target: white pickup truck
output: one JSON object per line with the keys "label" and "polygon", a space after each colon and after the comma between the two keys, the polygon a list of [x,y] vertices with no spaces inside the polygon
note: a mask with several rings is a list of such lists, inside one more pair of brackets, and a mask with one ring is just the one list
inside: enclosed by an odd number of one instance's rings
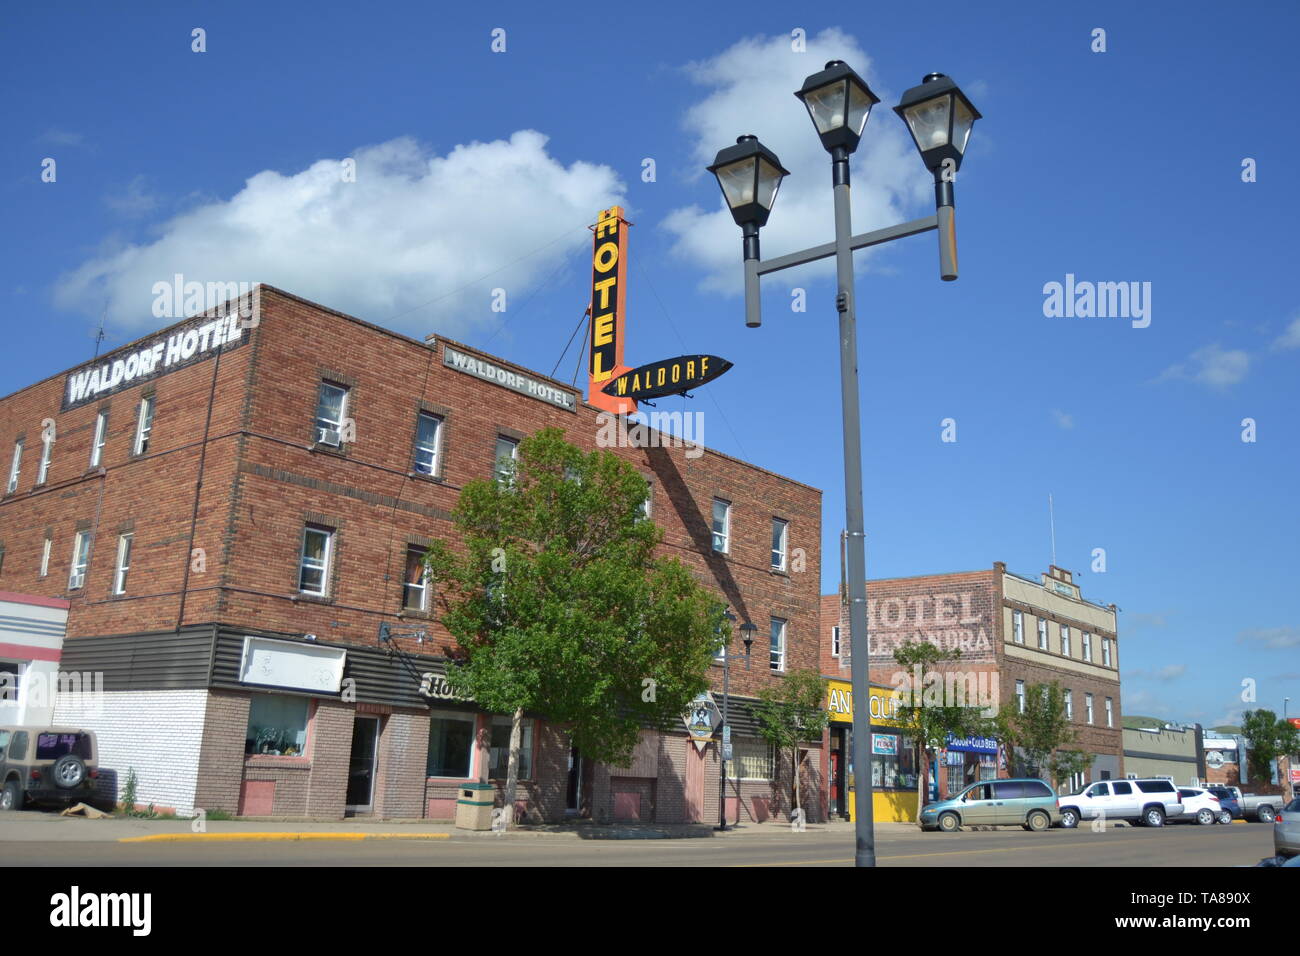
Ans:
{"label": "white pickup truck", "polygon": [[1278,812],[1286,802],[1284,795],[1263,795],[1243,794],[1239,788],[1234,786],[1227,786],[1237,799],[1244,819],[1267,823],[1271,823],[1276,819]]}

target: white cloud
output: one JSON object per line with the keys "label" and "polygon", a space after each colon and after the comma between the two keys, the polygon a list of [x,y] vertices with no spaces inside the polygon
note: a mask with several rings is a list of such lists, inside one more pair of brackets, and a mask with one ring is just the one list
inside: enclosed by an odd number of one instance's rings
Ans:
{"label": "white cloud", "polygon": [[1267,649],[1287,649],[1300,646],[1300,628],[1285,626],[1280,627],[1244,630],[1237,636],[1238,643],[1254,644]]}
{"label": "white cloud", "polygon": [[1163,371],[1156,381],[1186,380],[1211,387],[1223,388],[1243,381],[1249,371],[1250,357],[1244,350],[1226,350],[1216,343],[1204,347],[1192,353],[1186,362],[1171,366]]}
{"label": "white cloud", "polygon": [[[769,223],[761,233],[764,259],[834,240],[830,159],[817,137],[804,106],[791,94],[830,59],[842,59],[857,71],[883,101],[874,107],[860,146],[852,161],[853,233],[859,233],[916,217],[915,207],[932,197],[932,176],[925,170],[903,123],[891,110],[901,91],[883,85],[856,39],[833,27],[807,40],[807,53],[792,53],[789,35],[744,39],[715,57],[686,67],[689,75],[708,94],[686,114],[684,125],[691,140],[692,160],[699,172],[698,192],[702,204],[676,209],[662,223],[676,238],[672,251],[704,269],[703,289],[738,294],[743,291],[740,230],[728,212],[713,177],[704,170],[720,149],[734,143],[740,134],[755,134],[792,173],[784,180]],[[805,283],[817,270],[828,275],[833,269],[833,259],[770,276],[791,286]],[[859,267],[873,251],[855,253]]]}
{"label": "white cloud", "polygon": [[1278,349],[1295,349],[1300,348],[1300,315],[1292,320],[1282,334],[1273,343],[1273,348]]}
{"label": "white cloud", "polygon": [[158,205],[157,197],[147,191],[145,187],[145,177],[139,174],[128,184],[124,190],[104,196],[104,203],[117,214],[129,217],[139,217],[152,212]]}
{"label": "white cloud", "polygon": [[1057,426],[1064,430],[1068,430],[1074,428],[1074,422],[1073,417],[1069,414],[1053,408],[1052,416]]}
{"label": "white cloud", "polygon": [[162,225],[155,241],[106,249],[59,279],[55,291],[56,304],[98,316],[107,300],[109,321],[123,326],[150,327],[158,324],[151,311],[153,284],[181,272],[187,281],[267,282],[375,322],[414,331],[456,334],[479,319],[501,318],[490,311],[490,289],[506,288],[508,302],[521,302],[537,279],[549,277],[561,260],[592,241],[586,227],[601,208],[619,201],[625,188],[610,167],[579,161],[566,166],[547,153],[545,135],[525,129],[505,140],[456,146],[446,156],[434,155],[406,136],[355,151],[355,182],[343,181],[341,159],[321,159],[297,173],[258,172],[230,199],[206,200]]}

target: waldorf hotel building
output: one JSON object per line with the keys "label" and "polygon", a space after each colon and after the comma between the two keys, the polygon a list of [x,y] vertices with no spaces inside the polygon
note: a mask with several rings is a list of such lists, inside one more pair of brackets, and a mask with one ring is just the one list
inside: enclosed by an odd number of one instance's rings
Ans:
{"label": "waldorf hotel building", "polygon": [[[554,425],[585,451],[596,448],[598,411],[566,384],[446,339],[417,341],[263,284],[237,309],[234,301],[0,398],[0,591],[68,602],[61,668],[102,675],[103,695],[55,704],[54,721],[96,730],[105,798],[119,798],[130,770],[137,774],[139,802],[251,815],[451,819],[461,784],[504,780],[509,718],[450,697],[442,678],[452,638],[435,617],[417,559],[433,539],[453,534],[450,514],[465,482],[491,477],[527,434]],[[650,518],[664,527],[664,551],[684,560],[740,621],[757,625],[750,668],[732,665],[730,677],[733,752],[726,792],[728,820],[784,818],[791,804],[789,770],[758,737],[751,705],[761,687],[778,685],[790,670],[818,666],[820,491],[715,451],[674,447],[618,448],[651,483]],[[572,749],[565,729],[532,712],[525,723],[520,789],[521,819],[680,822],[718,820],[718,739],[697,749],[685,730],[645,731],[629,768],[596,765]],[[805,766],[805,794],[821,792],[824,761],[815,742]],[[721,706],[722,666],[713,667],[713,694]]]}

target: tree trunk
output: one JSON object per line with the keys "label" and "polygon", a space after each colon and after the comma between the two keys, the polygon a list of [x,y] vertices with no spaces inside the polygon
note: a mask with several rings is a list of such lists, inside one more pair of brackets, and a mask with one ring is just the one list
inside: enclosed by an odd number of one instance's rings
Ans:
{"label": "tree trunk", "polygon": [[505,804],[505,819],[507,828],[514,828],[515,803],[518,781],[519,755],[522,733],[523,708],[517,708],[513,716],[509,745],[508,769],[504,800]]}

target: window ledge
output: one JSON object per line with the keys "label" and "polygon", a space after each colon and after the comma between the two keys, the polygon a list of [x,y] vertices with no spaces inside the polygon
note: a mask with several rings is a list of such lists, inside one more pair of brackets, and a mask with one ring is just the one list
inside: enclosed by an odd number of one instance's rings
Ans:
{"label": "window ledge", "polygon": [[243,764],[247,767],[284,767],[310,770],[312,765],[311,758],[302,756],[293,756],[262,754],[245,754]]}
{"label": "window ledge", "polygon": [[319,442],[313,442],[308,448],[309,452],[325,454],[340,458],[348,458],[348,453],[346,445],[335,446]]}
{"label": "window ledge", "polygon": [[395,615],[400,619],[410,619],[430,621],[436,619],[432,611],[409,608],[403,608]]}
{"label": "window ledge", "polygon": [[773,575],[783,577],[788,579],[791,576],[789,571],[774,567],[769,567],[769,573]]}
{"label": "window ledge", "polygon": [[334,597],[329,595],[316,595],[299,592],[293,595],[292,600],[296,602],[303,602],[315,604],[331,605],[335,603]]}
{"label": "window ledge", "polygon": [[416,471],[410,471],[407,476],[412,479],[440,485],[445,483],[445,477],[441,474],[434,474],[432,475]]}

